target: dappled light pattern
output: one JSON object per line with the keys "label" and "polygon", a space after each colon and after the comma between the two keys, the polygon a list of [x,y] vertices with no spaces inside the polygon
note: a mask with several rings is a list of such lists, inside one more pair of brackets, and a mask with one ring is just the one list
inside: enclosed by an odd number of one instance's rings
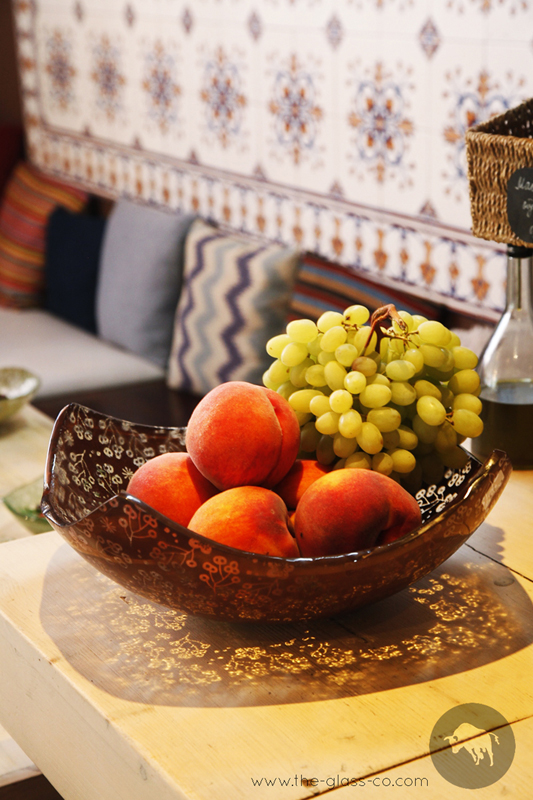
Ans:
{"label": "dappled light pattern", "polygon": [[[507,569],[467,549],[470,563],[464,563],[464,549],[432,574],[402,592],[375,605],[328,620],[286,625],[223,622],[199,618],[155,604],[119,587],[62,546],[51,560],[44,583],[41,619],[44,628],[70,664],[95,685],[116,697],[133,701],[178,706],[242,706],[308,702],[365,694],[436,679],[498,660],[530,644],[533,639],[533,617],[530,598]],[[67,594],[57,592],[57,576],[66,570],[72,590]]]}

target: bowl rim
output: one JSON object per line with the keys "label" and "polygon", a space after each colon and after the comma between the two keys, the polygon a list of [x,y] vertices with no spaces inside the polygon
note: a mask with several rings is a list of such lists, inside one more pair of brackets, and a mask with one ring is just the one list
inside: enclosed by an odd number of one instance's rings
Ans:
{"label": "bowl rim", "polygon": [[464,450],[478,467],[472,475],[466,479],[453,500],[447,503],[445,509],[404,536],[391,542],[352,552],[334,555],[311,557],[287,557],[266,555],[235,548],[218,542],[181,525],[164,515],[141,500],[123,491],[110,496],[86,514],[73,521],[60,520],[55,514],[50,501],[52,494],[51,484],[55,460],[55,454],[64,418],[75,409],[82,409],[102,418],[115,422],[130,425],[137,430],[157,432],[185,431],[187,427],[156,426],[133,422],[97,411],[76,402],[67,405],[60,411],[54,423],[49,442],[45,467],[41,505],[42,513],[53,526],[60,530],[69,528],[96,513],[105,505],[114,500],[130,503],[143,512],[155,518],[162,524],[175,529],[199,541],[201,545],[212,547],[234,557],[242,557],[244,553],[264,563],[287,564],[298,565],[302,567],[313,565],[331,565],[359,561],[382,553],[401,549],[415,539],[422,537],[427,530],[438,523],[442,523],[455,512],[456,506],[470,495],[487,476],[498,462],[509,457],[504,451],[495,449],[483,463],[468,451]]}
{"label": "bowl rim", "polygon": [[32,384],[31,388],[23,394],[18,394],[14,396],[10,397],[7,396],[0,399],[0,403],[13,402],[31,398],[41,386],[41,380],[39,376],[24,367],[14,366],[4,366],[0,368],[0,387],[2,384],[2,378],[7,373],[18,373],[23,380],[31,380]]}

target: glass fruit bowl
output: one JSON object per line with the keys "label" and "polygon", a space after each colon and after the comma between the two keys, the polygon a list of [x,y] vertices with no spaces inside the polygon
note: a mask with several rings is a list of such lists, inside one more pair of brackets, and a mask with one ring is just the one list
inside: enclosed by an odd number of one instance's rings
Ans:
{"label": "glass fruit bowl", "polygon": [[337,556],[289,559],[254,554],[219,544],[176,524],[125,492],[130,476],[147,459],[164,452],[185,450],[185,428],[163,428],[139,425],[107,416],[73,403],[63,409],[56,420],[50,441],[41,508],[48,521],[83,558],[120,585],[157,603],[194,614],[227,620],[283,622],[306,620],[332,615],[372,603],[395,593],[429,573],[454,553],[485,519],[503,489],[512,470],[507,454],[496,450],[483,465],[472,456],[461,470],[448,470],[439,485],[425,487],[416,495],[422,511],[422,526],[400,540],[368,550]]}
{"label": "glass fruit bowl", "polygon": [[22,368],[14,367],[5,367],[0,369],[0,422],[4,421],[16,413],[27,403],[33,398],[40,386],[40,382],[39,378],[30,372]]}

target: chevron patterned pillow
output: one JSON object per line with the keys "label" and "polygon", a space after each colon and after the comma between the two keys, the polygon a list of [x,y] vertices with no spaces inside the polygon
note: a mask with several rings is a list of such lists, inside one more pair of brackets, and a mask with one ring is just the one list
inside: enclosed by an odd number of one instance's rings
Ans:
{"label": "chevron patterned pillow", "polygon": [[173,340],[168,371],[168,386],[203,395],[219,384],[231,380],[242,380],[259,384],[271,361],[265,350],[267,339],[284,331],[294,281],[299,264],[299,252],[273,243],[265,244],[238,234],[228,234],[200,220],[196,220],[190,229],[185,244],[184,282],[176,313]]}

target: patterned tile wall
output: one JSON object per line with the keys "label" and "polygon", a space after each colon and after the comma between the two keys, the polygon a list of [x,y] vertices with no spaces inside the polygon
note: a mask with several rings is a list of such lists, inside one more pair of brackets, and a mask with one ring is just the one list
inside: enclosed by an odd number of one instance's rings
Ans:
{"label": "patterned tile wall", "polygon": [[43,168],[112,197],[123,195],[199,213],[234,229],[304,247],[346,266],[365,270],[381,282],[407,285],[412,291],[489,318],[496,318],[504,303],[505,257],[502,247],[471,237],[464,137],[466,128],[533,96],[533,0],[185,0],[14,0],[27,131],[31,158]]}

